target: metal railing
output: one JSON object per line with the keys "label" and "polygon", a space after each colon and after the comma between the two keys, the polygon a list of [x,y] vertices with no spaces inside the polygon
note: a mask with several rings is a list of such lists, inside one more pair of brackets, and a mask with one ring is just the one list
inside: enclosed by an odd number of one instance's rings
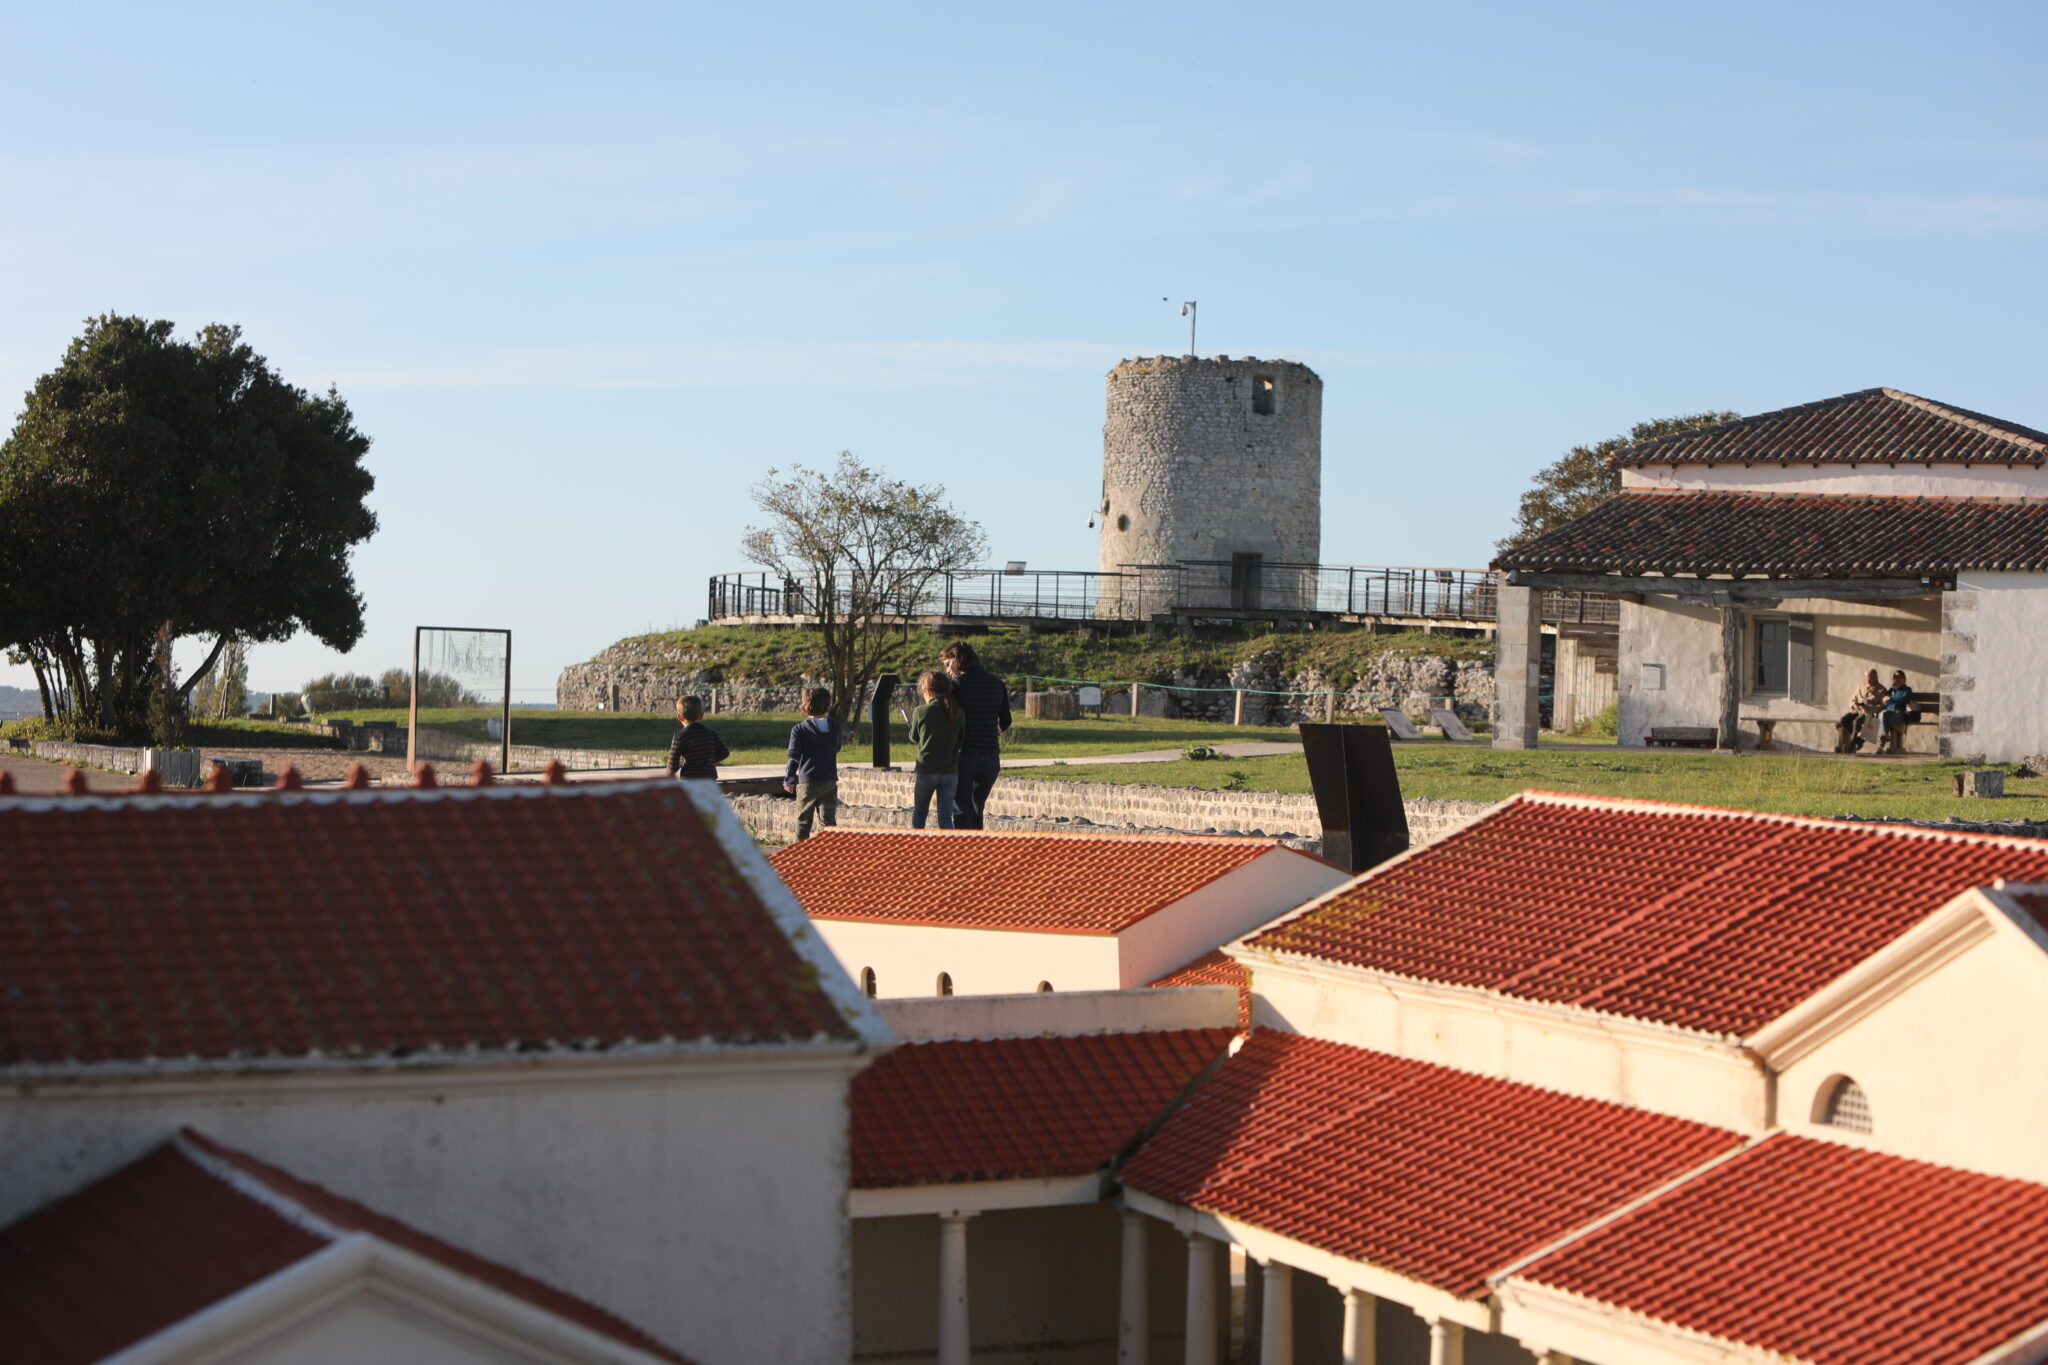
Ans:
{"label": "metal railing", "polygon": [[[1377,617],[1437,621],[1491,622],[1497,618],[1496,578],[1487,570],[1323,565],[1218,560],[1125,566],[1119,571],[969,569],[935,572],[920,588],[885,601],[883,615],[902,618],[1098,621],[1140,621],[1168,615],[1255,619],[1263,615]],[[730,573],[710,578],[707,618],[712,621],[748,618],[798,619],[815,617],[821,604],[817,581],[760,573]],[[1603,594],[1554,592],[1542,595],[1542,620],[1555,624],[1617,624],[1619,601]],[[839,591],[841,611],[850,607],[849,594]]]}

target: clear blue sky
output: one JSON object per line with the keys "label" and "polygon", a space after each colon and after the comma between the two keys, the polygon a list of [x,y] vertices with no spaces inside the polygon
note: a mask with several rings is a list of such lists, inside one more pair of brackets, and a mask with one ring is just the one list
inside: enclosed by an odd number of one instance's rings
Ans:
{"label": "clear blue sky", "polygon": [[252,685],[273,690],[341,665],[373,672],[405,660],[415,622],[510,626],[522,699],[548,697],[556,672],[621,636],[701,617],[707,574],[737,567],[750,486],[770,465],[827,464],[842,447],[909,479],[943,482],[1004,560],[1092,568],[1104,372],[1121,357],[1184,350],[1179,300],[1201,301],[1203,353],[1297,357],[1326,378],[1324,557],[1336,563],[1484,565],[1530,473],[1565,449],[1651,417],[1721,406],[1751,413],[1880,384],[2048,427],[2041,320],[2048,312],[2048,9],[2039,4],[1770,4],[790,6],[8,6],[0,106],[0,385],[7,421],[86,316],[104,311],[235,324],[294,383],[340,386],[369,435],[381,532],[356,555],[368,632],[347,660],[306,638],[254,651]]}

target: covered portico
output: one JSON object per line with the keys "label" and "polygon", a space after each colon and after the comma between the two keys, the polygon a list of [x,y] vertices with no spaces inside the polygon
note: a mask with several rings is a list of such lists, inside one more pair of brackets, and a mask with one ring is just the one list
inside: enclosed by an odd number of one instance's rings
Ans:
{"label": "covered portico", "polygon": [[1931,723],[1908,727],[1905,750],[1973,761],[2012,761],[2048,750],[2048,709],[2036,704],[2048,641],[2048,500],[1631,490],[1497,559],[1500,605],[1497,748],[1537,746],[1540,664],[1535,603],[1546,590],[1603,593],[1621,600],[1618,669],[1619,738],[1624,745],[1654,741],[1659,730],[1691,730],[1728,750],[1749,746],[1818,750],[1833,747],[1833,727],[1873,668],[1883,681],[1902,671]]}

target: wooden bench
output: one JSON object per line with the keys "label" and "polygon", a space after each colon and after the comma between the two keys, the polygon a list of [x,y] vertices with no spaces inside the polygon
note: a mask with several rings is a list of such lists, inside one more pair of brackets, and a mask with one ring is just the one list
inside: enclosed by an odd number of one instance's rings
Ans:
{"label": "wooden bench", "polygon": [[1682,727],[1653,727],[1646,738],[1646,744],[1653,746],[1701,748],[1710,749],[1717,747],[1717,731],[1712,727]]}
{"label": "wooden bench", "polygon": [[1942,703],[1941,695],[1936,692],[1913,692],[1910,703],[1916,712],[1906,715],[1888,728],[1888,733],[1875,752],[1894,754],[1903,753],[1903,744],[1907,727],[1939,715]]}

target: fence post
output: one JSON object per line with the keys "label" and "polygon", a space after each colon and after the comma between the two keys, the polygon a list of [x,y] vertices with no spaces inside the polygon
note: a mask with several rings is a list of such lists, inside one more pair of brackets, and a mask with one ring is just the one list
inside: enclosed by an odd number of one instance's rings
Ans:
{"label": "fence post", "polygon": [[1245,693],[1244,689],[1235,689],[1234,715],[1233,724],[1241,727],[1244,723]]}
{"label": "fence post", "polygon": [[1141,683],[1134,682],[1131,686],[1130,709],[1131,718],[1140,718],[1140,697]]}
{"label": "fence post", "polygon": [[1332,690],[1326,693],[1324,716],[1324,723],[1333,723],[1335,706],[1336,692]]}

